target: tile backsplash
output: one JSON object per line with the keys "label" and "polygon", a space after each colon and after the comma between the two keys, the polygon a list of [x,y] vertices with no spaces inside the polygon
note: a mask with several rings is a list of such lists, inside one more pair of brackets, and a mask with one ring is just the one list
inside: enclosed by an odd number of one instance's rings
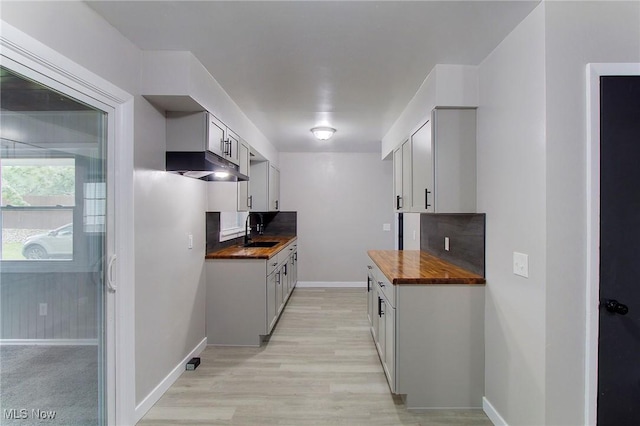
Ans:
{"label": "tile backsplash", "polygon": [[[485,276],[485,228],[486,214],[421,214],[420,221],[420,249],[477,274]],[[449,251],[445,250],[445,237],[449,237]]]}
{"label": "tile backsplash", "polygon": [[[297,235],[297,212],[251,212],[251,226],[255,229],[256,220],[255,216],[259,213],[262,214],[264,223],[264,235],[281,236]],[[206,212],[206,252],[216,251],[228,247],[236,245],[242,242],[242,237],[222,242],[219,241],[220,227],[220,212]],[[256,235],[254,230],[253,235]]]}

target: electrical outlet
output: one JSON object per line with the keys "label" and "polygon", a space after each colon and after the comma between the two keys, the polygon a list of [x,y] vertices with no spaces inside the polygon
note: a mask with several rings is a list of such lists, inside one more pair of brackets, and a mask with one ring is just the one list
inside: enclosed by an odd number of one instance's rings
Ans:
{"label": "electrical outlet", "polygon": [[450,244],[449,237],[444,237],[444,249],[445,251],[449,251],[450,249]]}
{"label": "electrical outlet", "polygon": [[513,252],[513,274],[528,278],[528,255],[523,253]]}
{"label": "electrical outlet", "polygon": [[47,314],[48,308],[48,304],[46,303],[40,303],[39,306],[39,315],[42,316],[46,316]]}
{"label": "electrical outlet", "polygon": [[391,225],[390,223],[386,223],[384,224],[383,225],[383,231],[390,231],[391,229]]}

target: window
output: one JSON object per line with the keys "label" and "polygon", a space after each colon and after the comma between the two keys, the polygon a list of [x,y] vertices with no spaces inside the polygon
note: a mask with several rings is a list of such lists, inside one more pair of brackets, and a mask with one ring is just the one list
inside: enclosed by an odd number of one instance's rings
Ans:
{"label": "window", "polygon": [[246,220],[249,213],[247,212],[220,212],[220,242],[225,241],[242,236],[244,236]]}
{"label": "window", "polygon": [[0,164],[2,239],[1,260],[61,260],[73,258],[73,214],[75,206],[75,198],[76,167],[74,158],[1,158]]}

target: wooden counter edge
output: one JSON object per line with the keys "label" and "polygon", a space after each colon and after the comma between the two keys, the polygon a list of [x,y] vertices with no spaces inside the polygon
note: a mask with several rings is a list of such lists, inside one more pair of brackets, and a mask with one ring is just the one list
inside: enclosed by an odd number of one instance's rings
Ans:
{"label": "wooden counter edge", "polygon": [[486,278],[473,273],[436,256],[419,250],[414,251],[420,252],[436,259],[444,264],[451,265],[453,268],[461,270],[470,275],[465,277],[404,277],[400,278],[392,275],[382,266],[376,261],[376,257],[382,252],[399,252],[399,250],[368,250],[367,254],[389,281],[392,285],[478,285],[482,286],[486,284]]}
{"label": "wooden counter edge", "polygon": [[[284,237],[282,236],[261,236],[252,239],[255,241],[273,241],[277,240],[281,242],[273,247],[264,248],[264,247],[246,248],[238,245],[227,247],[205,255],[205,260],[230,259],[255,259],[260,260],[271,259],[289,244],[297,240],[297,236]],[[240,252],[246,252],[241,255]],[[251,253],[246,253],[248,251]]]}

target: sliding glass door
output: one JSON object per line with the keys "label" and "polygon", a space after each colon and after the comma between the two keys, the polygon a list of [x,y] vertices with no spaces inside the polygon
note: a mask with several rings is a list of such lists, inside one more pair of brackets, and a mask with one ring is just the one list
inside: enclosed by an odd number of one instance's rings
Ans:
{"label": "sliding glass door", "polygon": [[108,146],[113,127],[110,108],[63,86],[51,87],[35,73],[2,66],[0,72],[0,179],[1,186],[0,221],[2,229],[0,255],[0,424],[22,424],[41,423],[67,425],[107,425],[109,394],[113,395],[113,339],[112,291],[107,280],[113,263],[109,256],[113,244],[112,231],[113,217],[108,156]]}

